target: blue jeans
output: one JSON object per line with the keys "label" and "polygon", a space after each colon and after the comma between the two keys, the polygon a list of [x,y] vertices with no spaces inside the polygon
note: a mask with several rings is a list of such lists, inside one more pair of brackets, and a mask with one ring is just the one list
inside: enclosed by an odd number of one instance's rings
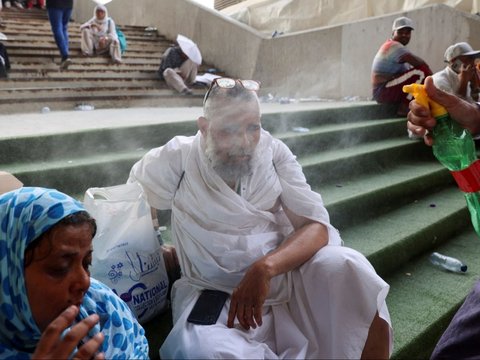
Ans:
{"label": "blue jeans", "polygon": [[48,8],[48,15],[52,30],[57,46],[59,49],[63,60],[69,57],[69,46],[68,25],[72,11],[72,8]]}

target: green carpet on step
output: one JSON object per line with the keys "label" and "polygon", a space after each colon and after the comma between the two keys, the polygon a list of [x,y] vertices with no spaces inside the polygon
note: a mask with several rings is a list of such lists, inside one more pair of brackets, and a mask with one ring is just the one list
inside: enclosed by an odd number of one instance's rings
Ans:
{"label": "green carpet on step", "polygon": [[435,249],[440,253],[457,258],[469,266],[466,274],[460,274],[449,272],[431,265],[427,254],[403,265],[394,275],[384,278],[391,286],[387,301],[392,320],[395,335],[393,359],[411,359],[428,358],[435,344],[449,322],[452,315],[461,304],[473,285],[480,276],[480,241],[477,235],[470,230],[454,238],[446,244]]}

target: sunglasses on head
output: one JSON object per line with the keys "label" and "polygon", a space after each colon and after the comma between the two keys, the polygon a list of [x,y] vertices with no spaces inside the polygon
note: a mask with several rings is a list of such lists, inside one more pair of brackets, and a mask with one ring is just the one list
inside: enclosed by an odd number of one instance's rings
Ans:
{"label": "sunglasses on head", "polygon": [[260,83],[254,80],[244,80],[221,77],[219,78],[215,78],[212,82],[209,88],[204,97],[203,103],[204,105],[209,96],[212,89],[216,86],[226,89],[231,89],[235,87],[237,83],[241,84],[246,90],[257,91],[260,89]]}

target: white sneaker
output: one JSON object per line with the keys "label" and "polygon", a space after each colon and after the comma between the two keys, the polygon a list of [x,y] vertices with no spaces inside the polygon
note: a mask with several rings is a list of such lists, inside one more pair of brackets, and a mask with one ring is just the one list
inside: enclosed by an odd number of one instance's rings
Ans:
{"label": "white sneaker", "polygon": [[10,8],[11,6],[11,2],[10,1],[6,1],[4,4],[4,5],[6,8]]}
{"label": "white sneaker", "polygon": [[20,2],[16,2],[14,3],[16,7],[20,9],[24,9],[24,7]]}

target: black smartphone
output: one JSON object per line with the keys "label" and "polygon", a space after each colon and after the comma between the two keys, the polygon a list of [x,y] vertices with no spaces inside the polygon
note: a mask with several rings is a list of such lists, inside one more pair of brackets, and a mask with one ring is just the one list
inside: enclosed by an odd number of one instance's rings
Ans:
{"label": "black smartphone", "polygon": [[203,325],[210,325],[215,324],[219,316],[227,298],[229,297],[229,294],[222,291],[205,289],[201,293],[187,319],[187,321],[194,324]]}

